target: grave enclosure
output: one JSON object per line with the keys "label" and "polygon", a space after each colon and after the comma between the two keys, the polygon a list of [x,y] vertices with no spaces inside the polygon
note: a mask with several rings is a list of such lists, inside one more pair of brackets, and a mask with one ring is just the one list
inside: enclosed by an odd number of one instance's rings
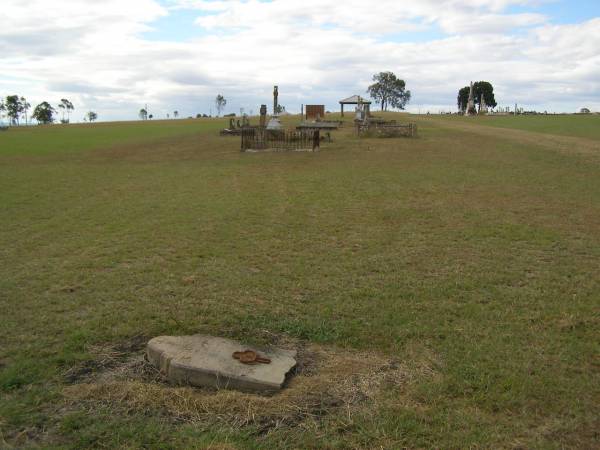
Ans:
{"label": "grave enclosure", "polygon": [[417,125],[413,123],[403,124],[398,124],[394,121],[386,122],[369,121],[365,122],[356,122],[356,129],[358,137],[378,137],[383,138],[406,137],[413,138],[417,136]]}
{"label": "grave enclosure", "polygon": [[241,152],[266,150],[279,151],[318,151],[320,148],[320,130],[307,131],[273,130],[248,128],[242,130],[241,139]]}

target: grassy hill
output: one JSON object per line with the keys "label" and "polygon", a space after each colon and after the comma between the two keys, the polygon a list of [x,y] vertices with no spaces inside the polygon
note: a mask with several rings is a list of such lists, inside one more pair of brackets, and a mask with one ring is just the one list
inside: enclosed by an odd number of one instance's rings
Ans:
{"label": "grassy hill", "polygon": [[[401,448],[519,447],[524,448],[592,448],[599,445],[600,389],[600,137],[597,116],[457,118],[398,116],[419,123],[418,139],[357,139],[349,123],[316,153],[239,153],[239,138],[218,136],[225,119],[58,126],[12,129],[0,136],[0,446],[59,448]],[[159,334],[210,333],[260,344],[275,344],[299,349],[301,366],[284,393],[271,399],[226,392],[213,392],[168,386],[139,359],[147,339]]]}

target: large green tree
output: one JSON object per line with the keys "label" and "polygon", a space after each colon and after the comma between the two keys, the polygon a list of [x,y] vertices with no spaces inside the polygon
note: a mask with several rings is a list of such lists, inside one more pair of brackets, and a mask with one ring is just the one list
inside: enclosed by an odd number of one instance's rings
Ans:
{"label": "large green tree", "polygon": [[[486,81],[479,81],[474,83],[474,101],[476,106],[480,109],[481,97],[483,93],[485,103],[488,107],[495,108],[497,105],[495,98],[493,85]],[[466,86],[458,91],[457,101],[458,109],[463,112],[466,110],[470,91],[470,86]]]}
{"label": "large green tree", "polygon": [[139,112],[139,116],[141,120],[147,120],[148,116],[148,113],[146,109],[145,108],[141,108]]}
{"label": "large green tree", "polygon": [[470,88],[471,87],[467,86],[459,90],[457,98],[457,104],[459,111],[463,112],[463,114],[466,110],[468,102],[468,100],[470,92]]}
{"label": "large green tree", "polygon": [[49,124],[54,122],[54,114],[56,111],[49,103],[44,101],[40,104],[36,106],[33,112],[32,117],[42,124]]}
{"label": "large green tree", "polygon": [[381,111],[387,111],[388,107],[403,109],[410,100],[411,96],[411,92],[406,89],[406,84],[404,80],[400,79],[390,71],[382,72],[373,76],[373,80],[375,83],[368,87],[367,91],[372,98],[381,106]]}
{"label": "large green tree", "polygon": [[495,108],[497,105],[495,98],[493,85],[486,81],[479,81],[474,84],[475,103],[481,108],[481,100],[482,94],[486,105],[491,108]]}
{"label": "large green tree", "polygon": [[23,105],[21,99],[18,95],[11,95],[7,96],[5,102],[6,113],[12,125],[18,125],[20,116],[23,111]]}

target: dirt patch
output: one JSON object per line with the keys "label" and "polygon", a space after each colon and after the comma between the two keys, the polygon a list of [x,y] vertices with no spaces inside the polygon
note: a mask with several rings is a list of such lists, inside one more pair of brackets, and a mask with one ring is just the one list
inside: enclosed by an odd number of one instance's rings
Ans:
{"label": "dirt patch", "polygon": [[124,377],[130,375],[136,379],[153,380],[158,378],[158,374],[156,370],[152,370],[152,366],[146,363],[144,359],[144,350],[149,338],[145,336],[139,335],[114,345],[105,345],[91,346],[87,349],[94,357],[94,359],[84,361],[72,367],[64,373],[65,382],[71,384],[90,382],[102,378],[106,378],[111,379],[116,377],[120,374]]}
{"label": "dirt patch", "polygon": [[297,343],[298,365],[289,378],[283,391],[273,396],[263,396],[224,390],[213,390],[169,385],[155,369],[146,362],[141,354],[114,364],[84,381],[64,388],[64,395],[70,407],[94,409],[101,405],[116,410],[159,413],[175,423],[216,424],[238,427],[253,426],[257,434],[265,434],[282,427],[316,427],[325,416],[336,416],[348,421],[358,410],[374,410],[383,393],[396,388],[401,393],[406,384],[422,376],[431,376],[432,367],[418,367],[413,364],[410,368],[401,362],[373,353],[358,352]]}

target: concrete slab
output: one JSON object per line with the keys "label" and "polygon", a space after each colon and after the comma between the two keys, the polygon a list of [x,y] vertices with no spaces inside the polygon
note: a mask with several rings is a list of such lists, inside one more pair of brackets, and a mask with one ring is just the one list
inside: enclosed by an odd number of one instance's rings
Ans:
{"label": "concrete slab", "polygon": [[[191,336],[163,336],[154,338],[147,343],[147,359],[164,373],[169,380],[175,383],[203,387],[210,387],[232,389],[250,392],[277,392],[282,388],[286,375],[296,364],[296,351],[277,349],[260,349],[251,347],[229,339],[200,335]],[[233,352],[252,350],[272,361],[268,364],[245,365],[233,357]]]}

